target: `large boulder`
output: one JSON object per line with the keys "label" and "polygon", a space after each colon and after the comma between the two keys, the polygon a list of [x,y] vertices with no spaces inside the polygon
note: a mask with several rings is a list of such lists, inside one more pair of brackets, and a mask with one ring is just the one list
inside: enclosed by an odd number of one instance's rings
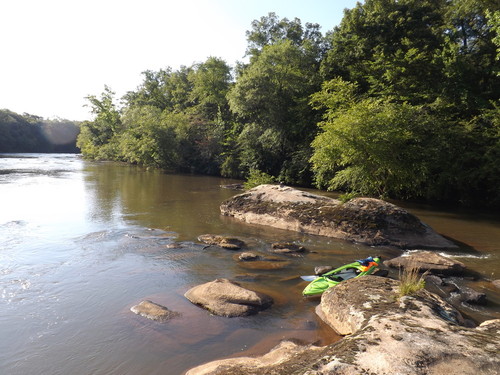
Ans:
{"label": "large boulder", "polygon": [[242,287],[237,283],[229,280],[221,278],[192,288],[185,293],[185,297],[193,303],[206,309],[216,315],[230,317],[244,316],[254,314],[271,306],[274,300],[265,294],[249,290]]}
{"label": "large boulder", "polygon": [[283,229],[337,238],[372,245],[388,245],[403,248],[456,248],[457,246],[434,231],[416,217],[405,210],[390,203],[381,200],[370,198],[357,198],[345,203],[335,199],[277,185],[261,185],[238,195],[222,203],[220,208],[223,215],[230,216],[249,223],[267,225]]}
{"label": "large boulder", "polygon": [[432,274],[455,275],[460,275],[464,272],[466,267],[463,263],[451,259],[430,251],[418,251],[410,254],[384,261],[384,265],[395,268],[418,268],[421,273],[427,271]]}
{"label": "large boulder", "polygon": [[[348,280],[324,292],[318,310],[322,318],[336,330],[348,336],[333,344],[321,348],[305,346],[297,347],[290,344],[288,352],[283,344],[264,356],[250,360],[259,367],[254,368],[245,366],[242,357],[213,362],[190,370],[189,375],[208,375],[225,374],[254,375],[260,374],[341,375],[370,374],[385,375],[456,374],[460,375],[473,374],[492,375],[497,374],[500,367],[500,320],[489,321],[476,328],[462,327],[463,319],[459,312],[437,296],[425,290],[420,290],[413,296],[398,297],[399,281],[373,276],[367,276]],[[265,361],[272,357],[274,361]]]}

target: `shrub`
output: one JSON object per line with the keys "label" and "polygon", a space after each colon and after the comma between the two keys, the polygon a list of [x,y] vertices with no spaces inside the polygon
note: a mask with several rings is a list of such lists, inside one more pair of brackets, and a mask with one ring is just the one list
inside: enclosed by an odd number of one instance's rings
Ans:
{"label": "shrub", "polygon": [[257,169],[251,169],[248,176],[247,180],[244,184],[245,189],[250,189],[254,187],[258,186],[262,184],[271,184],[276,182],[276,178],[268,174]]}

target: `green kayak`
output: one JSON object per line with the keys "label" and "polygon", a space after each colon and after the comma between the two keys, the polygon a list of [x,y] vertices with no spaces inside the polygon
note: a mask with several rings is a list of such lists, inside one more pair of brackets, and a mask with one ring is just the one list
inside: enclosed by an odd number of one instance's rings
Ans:
{"label": "green kayak", "polygon": [[368,258],[344,265],[315,278],[312,282],[311,281],[302,292],[304,296],[310,296],[322,294],[325,291],[331,287],[335,286],[341,282],[349,279],[371,274],[374,272],[380,261],[380,257],[368,257]]}

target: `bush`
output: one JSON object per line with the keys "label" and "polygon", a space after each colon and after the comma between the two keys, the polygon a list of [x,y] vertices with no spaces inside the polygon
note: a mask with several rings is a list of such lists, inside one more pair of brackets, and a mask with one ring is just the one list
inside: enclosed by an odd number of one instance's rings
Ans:
{"label": "bush", "polygon": [[247,180],[244,184],[245,189],[250,189],[257,186],[264,184],[271,184],[276,182],[276,178],[268,174],[257,169],[251,169],[248,176]]}

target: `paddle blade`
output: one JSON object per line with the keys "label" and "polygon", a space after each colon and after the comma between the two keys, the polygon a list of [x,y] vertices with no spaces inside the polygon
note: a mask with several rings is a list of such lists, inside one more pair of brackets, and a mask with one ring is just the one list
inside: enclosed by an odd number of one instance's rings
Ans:
{"label": "paddle blade", "polygon": [[311,276],[300,276],[301,278],[302,279],[306,281],[313,281],[319,277],[320,276],[313,275],[309,275]]}

